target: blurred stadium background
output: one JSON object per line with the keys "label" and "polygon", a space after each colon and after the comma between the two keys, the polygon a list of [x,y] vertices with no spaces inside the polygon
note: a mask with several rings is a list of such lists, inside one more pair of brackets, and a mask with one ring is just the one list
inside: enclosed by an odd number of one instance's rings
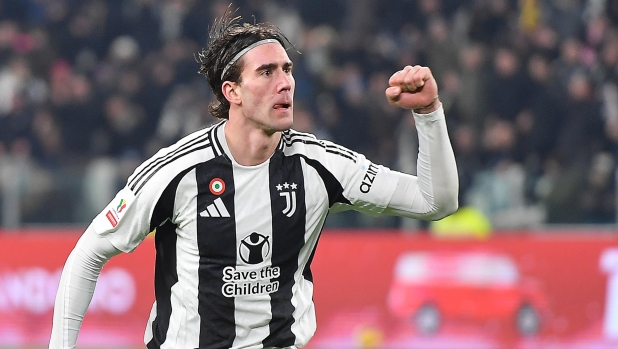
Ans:
{"label": "blurred stadium background", "polygon": [[[618,0],[238,0],[232,5],[245,20],[276,23],[301,53],[289,52],[296,65],[295,128],[342,144],[392,168],[414,173],[417,142],[412,118],[406,112],[390,107],[383,96],[388,77],[407,63],[431,66],[439,86],[459,169],[461,210],[452,218],[433,224],[387,217],[376,218],[350,212],[330,216],[316,260],[316,296],[320,324],[314,348],[618,348],[618,269],[617,208],[618,104]],[[206,108],[213,97],[204,78],[198,75],[194,55],[206,42],[210,23],[227,9],[230,1],[169,0],[0,0],[0,347],[27,347],[46,343],[58,271],[82,229],[110,201],[135,167],[161,147],[216,121]],[[519,333],[513,325],[514,314],[508,313],[503,321],[471,304],[451,321],[443,308],[439,331],[431,335],[420,333],[413,320],[401,321],[392,306],[398,276],[398,256],[417,250],[439,254],[473,253],[473,262],[496,255],[511,266],[497,271],[475,266],[465,280],[484,286],[474,292],[490,292],[487,285],[513,285],[526,277],[534,279],[546,299],[536,308],[541,325],[534,333]],[[138,346],[151,302],[152,246],[147,243],[137,252],[113,261],[100,299],[111,300],[95,302],[91,322],[85,324],[84,345],[103,347],[113,338],[116,346]],[[348,268],[334,275],[332,264]]]}

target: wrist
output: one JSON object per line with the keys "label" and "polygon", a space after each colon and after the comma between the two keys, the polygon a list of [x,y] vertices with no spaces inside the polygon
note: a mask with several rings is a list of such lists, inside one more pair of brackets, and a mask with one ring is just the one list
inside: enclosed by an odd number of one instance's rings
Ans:
{"label": "wrist", "polygon": [[419,114],[427,114],[431,113],[435,111],[440,107],[441,103],[438,96],[437,96],[427,105],[422,107],[414,108],[412,109],[414,113]]}

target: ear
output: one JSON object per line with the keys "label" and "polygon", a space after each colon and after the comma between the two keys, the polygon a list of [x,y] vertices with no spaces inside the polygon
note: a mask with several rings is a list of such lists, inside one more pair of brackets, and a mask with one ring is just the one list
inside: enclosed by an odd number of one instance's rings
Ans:
{"label": "ear", "polygon": [[225,97],[229,102],[231,104],[241,104],[241,100],[240,87],[236,83],[228,81],[225,81],[222,86],[222,92]]}

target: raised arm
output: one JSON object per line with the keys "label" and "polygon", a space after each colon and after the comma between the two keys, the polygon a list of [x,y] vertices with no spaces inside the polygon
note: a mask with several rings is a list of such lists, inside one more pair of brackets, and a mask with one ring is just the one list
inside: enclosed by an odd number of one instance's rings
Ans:
{"label": "raised arm", "polygon": [[417,163],[417,176],[401,173],[393,172],[397,179],[397,185],[392,197],[384,213],[387,214],[427,220],[433,220],[440,219],[456,211],[458,207],[458,194],[459,186],[457,169],[453,152],[447,132],[444,114],[441,106],[435,111],[427,115],[414,114],[419,141],[419,153]]}
{"label": "raised arm", "polygon": [[389,214],[421,219],[434,220],[442,218],[456,211],[458,207],[458,192],[459,188],[457,168],[451,144],[448,136],[444,112],[438,97],[438,88],[429,68],[418,66],[408,66],[394,74],[389,81],[389,86],[386,90],[386,96],[391,104],[406,109],[412,109],[419,140],[419,154],[417,162],[417,176],[400,173],[396,173],[397,181],[396,189],[384,213]]}

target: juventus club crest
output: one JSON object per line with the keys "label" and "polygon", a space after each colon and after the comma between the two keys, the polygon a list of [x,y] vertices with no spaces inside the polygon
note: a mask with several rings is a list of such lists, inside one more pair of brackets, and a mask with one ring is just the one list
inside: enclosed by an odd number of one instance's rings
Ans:
{"label": "juventus club crest", "polygon": [[286,183],[276,185],[277,190],[280,196],[285,198],[286,202],[286,208],[281,212],[288,217],[292,217],[296,210],[296,191],[297,187],[298,187],[296,183],[292,183],[284,182]]}

